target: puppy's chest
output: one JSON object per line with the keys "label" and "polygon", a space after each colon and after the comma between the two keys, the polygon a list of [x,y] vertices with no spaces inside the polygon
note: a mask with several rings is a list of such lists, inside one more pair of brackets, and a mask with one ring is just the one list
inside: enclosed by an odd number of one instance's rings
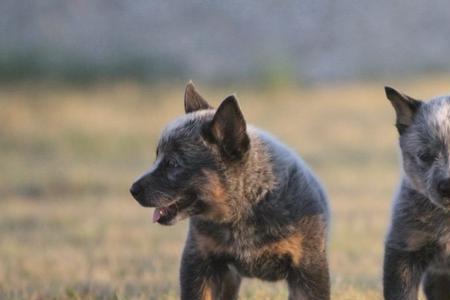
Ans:
{"label": "puppy's chest", "polygon": [[433,257],[430,263],[430,268],[438,270],[450,270],[450,222],[444,219],[440,219],[439,221],[435,220],[434,222],[429,222],[428,233],[429,237],[426,244],[432,248],[428,248],[433,252]]}
{"label": "puppy's chest", "polygon": [[438,235],[438,245],[440,246],[442,258],[448,260],[446,261],[450,261],[450,226],[444,228],[443,229],[442,227]]}
{"label": "puppy's chest", "polygon": [[214,237],[203,234],[196,234],[198,250],[206,257],[214,257],[226,259],[229,263],[235,266],[242,275],[246,276],[262,278],[268,280],[275,280],[286,276],[288,269],[299,265],[302,259],[303,253],[303,235],[299,232],[292,233],[286,237],[264,241],[258,233],[253,231],[252,228],[244,228],[238,231],[233,231],[223,232],[220,237]]}

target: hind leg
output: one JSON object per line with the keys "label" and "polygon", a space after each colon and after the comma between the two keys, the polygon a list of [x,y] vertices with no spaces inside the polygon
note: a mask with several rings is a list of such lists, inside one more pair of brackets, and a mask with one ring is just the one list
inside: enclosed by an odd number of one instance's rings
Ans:
{"label": "hind leg", "polygon": [[330,300],[330,283],[328,265],[325,254],[312,264],[301,266],[293,271],[288,277],[289,295],[289,300]]}
{"label": "hind leg", "polygon": [[450,272],[444,272],[428,271],[424,278],[423,284],[424,292],[428,300],[450,300]]}

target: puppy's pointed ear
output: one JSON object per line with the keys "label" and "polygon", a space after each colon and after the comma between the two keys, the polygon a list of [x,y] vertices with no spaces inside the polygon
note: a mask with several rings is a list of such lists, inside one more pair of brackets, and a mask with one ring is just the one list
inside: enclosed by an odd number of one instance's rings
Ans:
{"label": "puppy's pointed ear", "polygon": [[235,95],[230,95],[220,105],[207,129],[207,134],[210,140],[218,145],[226,157],[230,159],[240,159],[249,150],[250,142],[246,129],[246,123]]}
{"label": "puppy's pointed ear", "polygon": [[423,102],[419,100],[414,99],[406,95],[401,93],[390,87],[386,86],[385,89],[386,96],[390,101],[394,108],[396,112],[396,126],[400,135],[406,130],[408,126],[412,123],[414,116],[422,104]]}
{"label": "puppy's pointed ear", "polygon": [[189,82],[186,87],[185,92],[184,102],[185,112],[188,113],[200,110],[212,108],[203,98],[196,90],[194,85],[192,81],[189,81]]}

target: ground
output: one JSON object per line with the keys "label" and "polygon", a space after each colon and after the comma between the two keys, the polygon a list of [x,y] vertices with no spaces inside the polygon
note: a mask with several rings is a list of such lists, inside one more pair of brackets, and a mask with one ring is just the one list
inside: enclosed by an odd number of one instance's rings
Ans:
{"label": "ground", "polygon": [[[111,84],[102,84],[80,88],[48,84],[22,84],[0,88],[0,281],[0,299],[178,299],[178,268],[187,226],[186,220],[169,228],[151,223],[151,210],[140,207],[128,193],[129,184],[153,162],[157,137],[165,123],[183,112],[183,83],[153,87],[127,82]],[[321,178],[329,195],[332,213],[332,220],[329,243],[329,255],[332,278],[332,297],[338,300],[381,299],[381,272],[384,235],[389,223],[391,201],[399,178],[400,170],[393,110],[384,96],[383,82],[368,82],[309,87],[291,86],[265,88],[259,87],[206,88],[200,82],[198,88],[214,106],[229,93],[237,92],[244,113],[248,121],[271,132],[299,152]],[[448,76],[435,76],[394,83],[396,87],[420,98],[445,93],[448,86]],[[239,299],[288,299],[284,283],[266,283],[255,280],[244,280]]]}

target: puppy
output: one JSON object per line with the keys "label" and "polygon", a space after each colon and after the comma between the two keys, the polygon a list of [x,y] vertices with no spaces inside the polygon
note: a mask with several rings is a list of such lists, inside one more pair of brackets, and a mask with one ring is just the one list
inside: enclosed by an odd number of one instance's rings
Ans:
{"label": "puppy", "polygon": [[181,300],[216,299],[229,300],[236,299],[242,277],[253,277],[269,281],[286,280],[289,288],[289,299],[325,300],[330,298],[330,287],[326,248],[328,220],[328,207],[325,194],[317,179],[301,159],[291,150],[266,133],[246,123],[235,96],[228,96],[217,109],[212,108],[196,90],[191,82],[186,87],[184,105],[186,114],[176,119],[164,129],[156,151],[156,160],[148,172],[133,184],[130,191],[134,198],[144,207],[155,207],[153,221],[163,225],[170,225],[181,219],[190,218],[189,230],[181,261],[180,279],[181,283]]}
{"label": "puppy", "polygon": [[388,300],[410,300],[417,299],[419,286],[422,280],[424,291],[428,300],[450,300],[450,160],[450,97],[439,97],[426,102],[419,101],[398,92],[390,87],[385,87],[386,94],[396,112],[396,126],[400,135],[399,142],[402,155],[404,174],[402,178],[399,190],[395,198],[391,226],[385,243],[384,276],[384,297]]}

